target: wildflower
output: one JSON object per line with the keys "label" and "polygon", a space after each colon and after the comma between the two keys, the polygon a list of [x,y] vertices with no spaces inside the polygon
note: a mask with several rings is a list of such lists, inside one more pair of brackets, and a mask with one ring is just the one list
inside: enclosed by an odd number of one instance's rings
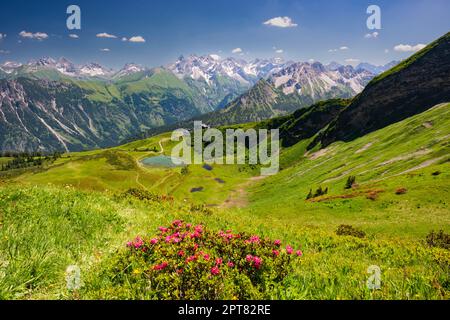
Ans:
{"label": "wildflower", "polygon": [[234,267],[234,263],[230,261],[227,263],[227,265],[228,267],[233,268]]}
{"label": "wildflower", "polygon": [[186,223],[186,228],[189,229],[192,227],[192,224],[188,223],[187,225]]}
{"label": "wildflower", "polygon": [[275,240],[274,243],[274,245],[279,246],[281,245],[281,240]]}
{"label": "wildflower", "polygon": [[251,262],[253,260],[253,256],[251,255],[247,255],[246,257],[246,261],[249,262]]}
{"label": "wildflower", "polygon": [[185,252],[182,250],[181,249],[178,253],[178,257],[179,256],[181,257],[185,255]]}
{"label": "wildflower", "polygon": [[141,274],[141,273],[140,269],[134,269],[132,273],[135,275],[137,275]]}
{"label": "wildflower", "polygon": [[176,272],[178,274],[182,274],[184,270],[182,269],[177,269]]}
{"label": "wildflower", "polygon": [[162,233],[166,233],[168,230],[168,228],[162,227],[162,226],[158,228]]}
{"label": "wildflower", "polygon": [[200,238],[201,237],[201,233],[197,231],[195,231],[193,235],[193,238]]}
{"label": "wildflower", "polygon": [[279,256],[280,252],[278,250],[274,250],[272,251],[273,255],[278,256]]}
{"label": "wildflower", "polygon": [[194,245],[193,249],[196,250],[200,247],[199,246],[198,244],[194,244]]}
{"label": "wildflower", "polygon": [[203,226],[201,225],[196,225],[194,229],[196,233],[202,233],[203,231]]}
{"label": "wildflower", "polygon": [[161,263],[163,264],[155,265],[153,268],[153,269],[158,271],[160,270],[164,270],[168,265],[168,263],[166,262]]}
{"label": "wildflower", "polygon": [[182,241],[181,240],[180,238],[175,237],[173,238],[172,239],[174,243],[178,243]]}
{"label": "wildflower", "polygon": [[218,275],[220,273],[220,269],[216,266],[211,269],[211,274],[214,275]]}
{"label": "wildflower", "polygon": [[262,259],[256,256],[253,258],[254,266],[257,268],[255,269],[259,269],[261,267],[262,263]]}
{"label": "wildflower", "polygon": [[186,263],[193,262],[191,261],[196,261],[197,260],[197,256],[193,255],[195,256],[191,256],[186,259]]}
{"label": "wildflower", "polygon": [[224,261],[220,258],[217,258],[216,261],[216,265],[221,265],[223,262]]}
{"label": "wildflower", "polygon": [[180,220],[176,220],[172,222],[173,226],[178,227],[182,225],[182,221]]}
{"label": "wildflower", "polygon": [[136,249],[137,249],[143,246],[144,245],[144,241],[141,239],[143,238],[137,237],[134,242],[133,245],[135,248]]}
{"label": "wildflower", "polygon": [[210,260],[210,256],[208,254],[204,254],[203,257],[205,261],[209,261]]}
{"label": "wildflower", "polygon": [[292,254],[293,252],[293,248],[292,247],[288,245],[287,247],[286,245],[286,250],[287,254]]}
{"label": "wildflower", "polygon": [[302,255],[303,257],[303,254],[301,250],[297,250],[296,252],[297,256],[301,257]]}
{"label": "wildflower", "polygon": [[158,239],[156,238],[154,238],[150,240],[150,242],[153,246],[154,245],[158,243]]}

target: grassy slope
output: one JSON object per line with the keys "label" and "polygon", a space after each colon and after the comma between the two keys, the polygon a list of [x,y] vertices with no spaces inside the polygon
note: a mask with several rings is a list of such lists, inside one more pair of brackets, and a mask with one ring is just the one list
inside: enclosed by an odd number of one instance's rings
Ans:
{"label": "grassy slope", "polygon": [[[165,225],[175,218],[204,223],[212,228],[231,229],[269,236],[302,248],[305,254],[301,264],[269,298],[294,299],[434,299],[449,298],[449,252],[443,249],[430,249],[423,244],[424,235],[432,229],[442,228],[449,231],[449,170],[450,105],[438,107],[349,143],[336,143],[323,155],[316,154],[314,159],[303,157],[308,140],[283,151],[282,164],[286,169],[276,176],[264,180],[249,190],[251,203],[247,209],[213,210],[212,216],[191,210],[191,203],[223,201],[229,192],[250,175],[249,171],[240,172],[239,168],[215,166],[212,172],[193,166],[188,176],[182,176],[177,169],[165,170],[138,167],[136,160],[153,153],[136,151],[159,146],[161,140],[167,155],[172,147],[165,135],[131,143],[114,149],[72,154],[61,159],[45,172],[27,173],[15,178],[12,184],[0,187],[0,298],[145,298],[145,293],[136,295],[131,288],[117,287],[107,270],[116,249],[123,248],[125,242],[138,234],[153,234],[157,225]],[[113,195],[131,186],[136,187],[137,172],[139,182],[151,190],[163,193],[173,192],[178,201],[161,203],[117,200]],[[363,195],[354,198],[311,203],[304,200],[309,189],[320,185],[330,187],[330,196],[378,189],[384,190],[374,202]],[[65,270],[71,263],[81,267],[84,287],[76,297],[65,289]],[[367,239],[334,236],[334,229],[341,223],[348,223],[362,228],[368,235]],[[382,290],[373,292],[366,289],[367,267],[374,264],[382,269]],[[343,187],[348,174],[356,175],[359,188],[344,192]],[[441,159],[428,167],[400,174],[431,159]],[[405,195],[398,196],[393,193],[399,186],[409,189]],[[203,192],[192,194],[188,190],[201,185],[206,186]],[[60,188],[68,183],[87,191],[82,193],[71,187]],[[220,185],[212,177],[224,178],[228,183]],[[431,175],[434,171],[441,171],[440,176]]]}
{"label": "grassy slope", "polygon": [[[0,231],[0,297],[21,299],[126,298],[145,298],[146,292],[136,292],[126,286],[116,285],[110,266],[116,258],[116,250],[124,250],[126,241],[137,235],[153,235],[158,225],[168,225],[175,217],[196,223],[203,223],[214,229],[232,229],[277,238],[303,249],[305,256],[292,274],[266,298],[281,299],[437,299],[449,297],[448,266],[449,260],[448,253],[443,249],[429,249],[417,242],[372,239],[362,240],[349,237],[338,237],[329,232],[267,217],[252,216],[235,212],[215,212],[211,216],[191,210],[188,204],[164,202],[158,203],[115,199],[111,194],[89,193],[77,191],[72,188],[39,187],[19,189],[15,187],[0,188],[0,207],[2,211],[2,227]],[[76,265],[81,268],[82,290],[75,294],[66,289],[65,269],[70,265]],[[366,268],[374,263],[382,268],[382,290],[374,292],[368,290],[365,283],[368,277]]]}
{"label": "grassy slope", "polygon": [[[249,210],[253,215],[276,217],[280,219],[287,219],[297,224],[318,226],[331,230],[341,223],[357,225],[375,236],[423,237],[429,230],[440,228],[450,231],[450,217],[447,212],[450,201],[450,161],[450,104],[439,106],[421,114],[373,133],[349,143],[335,143],[323,151],[304,155],[307,142],[303,142],[284,152],[282,164],[291,166],[278,175],[265,180],[252,190],[252,202]],[[314,190],[320,186],[330,188],[330,196],[338,196],[363,193],[351,199],[332,199],[321,202],[309,202],[304,200],[310,189]],[[358,186],[355,190],[344,191],[344,185],[349,175],[356,175]],[[376,200],[369,200],[366,196],[369,191],[381,191]],[[405,188],[409,191],[404,195],[395,195],[397,188]],[[436,177],[431,174],[437,171],[443,172]]]}
{"label": "grassy slope", "polygon": [[[225,200],[232,189],[244,179],[251,176],[252,172],[245,166],[214,166],[212,171],[205,170],[201,165],[191,165],[188,169],[190,174],[182,175],[180,168],[170,169],[145,167],[139,164],[139,160],[149,156],[154,156],[160,153],[160,141],[164,149],[164,154],[169,155],[175,143],[168,140],[170,135],[165,134],[155,137],[130,143],[126,145],[110,149],[76,153],[64,156],[47,169],[36,172],[29,171],[16,177],[13,181],[26,185],[41,185],[49,183],[60,186],[72,186],[84,190],[107,191],[124,191],[130,188],[143,188],[159,194],[169,194],[181,199],[187,199],[197,203],[205,203],[209,205],[219,205]],[[191,188],[205,188],[202,192],[191,193]],[[223,180],[223,184],[216,181],[216,178]],[[157,152],[145,151],[156,148]]]}

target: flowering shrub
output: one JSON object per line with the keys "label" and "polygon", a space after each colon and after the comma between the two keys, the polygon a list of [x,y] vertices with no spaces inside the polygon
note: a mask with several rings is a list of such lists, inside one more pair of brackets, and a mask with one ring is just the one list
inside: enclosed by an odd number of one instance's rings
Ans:
{"label": "flowering shrub", "polygon": [[290,246],[283,246],[280,240],[263,239],[256,235],[249,235],[242,233],[234,233],[230,230],[217,232],[211,231],[200,225],[193,225],[177,220],[168,227],[160,227],[157,235],[149,238],[139,237],[127,243],[127,249],[122,256],[117,267],[116,280],[133,286],[136,291],[145,290],[145,297],[157,299],[251,299],[262,298],[269,295],[270,289],[276,284],[280,282],[291,272],[294,263],[300,263],[299,259],[303,254],[301,250],[295,250]]}

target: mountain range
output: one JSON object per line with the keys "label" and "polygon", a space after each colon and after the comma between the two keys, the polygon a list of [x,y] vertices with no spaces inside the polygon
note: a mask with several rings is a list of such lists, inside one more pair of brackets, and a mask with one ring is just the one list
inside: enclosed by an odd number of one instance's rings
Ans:
{"label": "mountain range", "polygon": [[376,74],[361,67],[335,65],[333,69],[318,62],[285,62],[279,59],[258,59],[250,62],[240,59],[229,58],[223,59],[214,55],[200,56],[192,55],[188,57],[182,56],[169,65],[152,69],[132,63],[126,64],[121,70],[113,70],[96,63],[77,65],[64,58],[56,59],[44,58],[26,63],[8,62],[0,64],[0,150],[31,151],[37,150],[46,151],[62,150],[67,151],[77,151],[114,145],[123,140],[154,128],[177,123],[199,117],[213,125],[219,125],[264,120],[303,108],[321,100],[332,98],[349,98],[359,93]]}
{"label": "mountain range", "polygon": [[[423,112],[433,107],[450,101],[450,61],[448,57],[450,53],[450,33],[448,33],[409,58],[371,80],[364,90],[353,99],[330,99],[296,111],[288,116],[274,118],[258,124],[258,126],[272,129],[276,128],[280,129],[280,136],[283,146],[289,147],[305,139],[310,139],[306,149],[322,149],[337,141],[352,141],[365,135]],[[431,122],[423,125],[423,127],[432,126]],[[420,126],[417,130],[421,130]]]}

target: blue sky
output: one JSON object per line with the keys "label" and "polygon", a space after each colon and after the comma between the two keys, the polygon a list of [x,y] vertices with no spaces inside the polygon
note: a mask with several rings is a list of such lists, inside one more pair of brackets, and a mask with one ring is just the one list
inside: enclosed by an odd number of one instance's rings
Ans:
{"label": "blue sky", "polygon": [[[362,61],[380,64],[407,57],[416,49],[418,44],[427,44],[450,30],[450,1],[446,0],[317,0],[313,1],[293,0],[143,0],[114,1],[98,0],[92,1],[76,0],[70,1],[42,0],[38,1],[17,0],[1,2],[0,7],[0,56],[0,61],[13,60],[25,62],[30,59],[48,56],[57,58],[63,56],[77,63],[96,62],[116,68],[130,61],[148,66],[160,66],[172,61],[182,54],[217,54],[223,57],[234,56],[249,60],[255,58],[283,57],[287,60],[304,61],[314,59],[322,62],[337,61],[341,63]],[[365,37],[374,30],[368,30],[366,24],[367,17],[366,10],[370,4],[379,5],[382,15],[382,28],[376,37]],[[66,8],[71,4],[80,5],[82,16],[82,29],[74,32],[66,29]],[[283,28],[263,23],[275,17],[290,17],[292,26]],[[146,42],[122,41],[122,37],[128,38],[140,35]],[[98,38],[99,33],[114,35],[118,38]],[[47,34],[48,38],[39,40],[35,39],[39,33]],[[242,53],[231,53],[235,48],[240,48]],[[77,34],[78,39],[70,38],[68,34]]]}

